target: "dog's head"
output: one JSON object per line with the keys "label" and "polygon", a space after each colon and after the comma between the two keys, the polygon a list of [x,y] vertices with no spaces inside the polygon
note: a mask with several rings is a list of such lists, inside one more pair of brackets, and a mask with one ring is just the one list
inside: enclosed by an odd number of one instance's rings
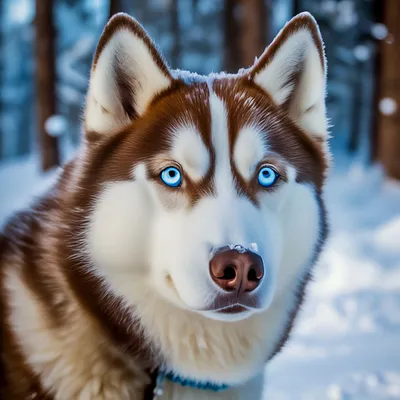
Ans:
{"label": "dog's head", "polygon": [[114,291],[131,303],[139,302],[138,293],[154,293],[181,308],[188,309],[214,319],[233,320],[242,319],[268,308],[274,298],[294,289],[290,286],[304,277],[324,235],[324,215],[321,193],[328,159],[325,105],[325,63],[323,46],[316,23],[309,14],[301,14],[288,24],[252,67],[235,75],[218,74],[205,77],[170,70],[141,26],[127,15],[117,15],[107,25],[101,38],[94,58],[85,114],[85,156],[80,167],[86,179],[79,184],[88,188],[85,196],[91,205],[84,239],[86,251]]}

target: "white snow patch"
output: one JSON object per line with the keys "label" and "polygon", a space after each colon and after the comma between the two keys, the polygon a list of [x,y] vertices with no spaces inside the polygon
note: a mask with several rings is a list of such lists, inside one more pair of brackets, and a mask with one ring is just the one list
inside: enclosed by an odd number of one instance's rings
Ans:
{"label": "white snow patch", "polygon": [[385,24],[380,23],[376,23],[372,25],[371,29],[371,33],[374,38],[378,40],[384,40],[388,35],[388,29]]}
{"label": "white snow patch", "polygon": [[38,159],[32,156],[15,159],[10,162],[4,162],[0,163],[0,185],[2,188],[0,199],[0,230],[7,217],[31,203],[34,197],[41,194],[50,187],[54,180],[57,173],[57,168],[54,169],[44,174],[40,171]]}
{"label": "white snow patch", "polygon": [[378,227],[374,234],[373,240],[378,249],[382,252],[393,253],[398,254],[400,246],[400,215],[385,223]]}
{"label": "white snow patch", "polygon": [[338,28],[344,30],[356,25],[359,19],[354,2],[350,0],[342,0],[337,3],[337,18],[336,23]]}
{"label": "white snow patch", "polygon": [[357,45],[354,49],[354,55],[357,60],[363,62],[367,61],[370,58],[371,52],[368,46],[366,45]]}
{"label": "white snow patch", "polygon": [[9,9],[7,15],[7,19],[9,19],[9,24],[15,23],[22,24],[33,19],[35,10],[30,0],[15,0],[9,3]]}
{"label": "white snow patch", "polygon": [[60,115],[52,115],[52,116],[48,118],[45,122],[45,129],[47,133],[51,136],[57,137],[61,136],[66,133],[68,124],[66,119],[64,116]]}
{"label": "white snow patch", "polygon": [[321,12],[328,14],[333,14],[336,12],[337,8],[337,4],[335,0],[325,0],[323,1],[322,1],[320,6],[321,10]]}
{"label": "white snow patch", "polygon": [[383,98],[379,103],[379,109],[382,114],[388,116],[392,115],[396,112],[398,107],[395,99],[386,97],[388,98]]}

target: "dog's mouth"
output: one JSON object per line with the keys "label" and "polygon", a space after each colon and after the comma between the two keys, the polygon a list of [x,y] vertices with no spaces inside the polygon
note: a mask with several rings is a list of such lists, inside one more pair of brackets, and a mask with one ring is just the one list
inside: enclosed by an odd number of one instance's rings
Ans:
{"label": "dog's mouth", "polygon": [[236,293],[228,293],[218,295],[214,300],[204,311],[212,311],[225,314],[235,314],[247,311],[256,310],[262,308],[262,301],[259,294],[245,294],[239,295]]}
{"label": "dog's mouth", "polygon": [[225,308],[223,308],[215,311],[221,314],[237,314],[242,313],[249,310],[247,308],[240,304],[236,304]]}
{"label": "dog's mouth", "polygon": [[[238,314],[242,313],[256,310],[261,308],[262,306],[259,295],[248,295],[250,294],[239,295],[234,292],[232,292],[217,296],[207,307],[201,309],[193,310],[199,312],[214,312],[220,314]],[[171,276],[167,273],[166,280],[168,285],[177,295],[182,302],[183,302],[175,285]]]}

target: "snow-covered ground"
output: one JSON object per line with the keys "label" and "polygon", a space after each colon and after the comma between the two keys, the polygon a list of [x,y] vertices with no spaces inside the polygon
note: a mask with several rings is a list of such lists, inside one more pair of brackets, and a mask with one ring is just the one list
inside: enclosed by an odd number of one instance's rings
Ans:
{"label": "snow-covered ground", "polygon": [[[347,161],[341,161],[335,168],[327,185],[326,199],[330,215],[332,231],[323,257],[315,272],[315,280],[309,287],[307,299],[291,340],[284,350],[271,362],[267,372],[268,387],[265,398],[269,400],[367,400],[400,399],[400,184],[386,180],[378,167],[363,167],[358,164],[352,165]],[[7,215],[28,202],[31,197],[50,185],[56,171],[41,176],[34,158],[28,158],[9,164],[0,164],[0,227]]]}

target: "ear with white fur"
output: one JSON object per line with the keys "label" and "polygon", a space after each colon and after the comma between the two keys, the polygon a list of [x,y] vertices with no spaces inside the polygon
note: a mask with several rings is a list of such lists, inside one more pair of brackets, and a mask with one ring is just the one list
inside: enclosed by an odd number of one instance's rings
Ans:
{"label": "ear with white fur", "polygon": [[99,41],[92,67],[85,113],[85,125],[87,131],[94,131],[101,134],[114,132],[124,127],[143,114],[155,96],[170,87],[173,79],[164,61],[150,38],[140,24],[126,14],[117,14],[107,24]]}
{"label": "ear with white fur", "polygon": [[301,13],[292,19],[281,31],[272,43],[255,63],[249,72],[250,79],[271,95],[275,103],[285,108],[289,114],[308,134],[317,139],[325,140],[328,136],[328,126],[325,107],[326,75],[326,65],[323,42],[315,19],[308,13]]}

